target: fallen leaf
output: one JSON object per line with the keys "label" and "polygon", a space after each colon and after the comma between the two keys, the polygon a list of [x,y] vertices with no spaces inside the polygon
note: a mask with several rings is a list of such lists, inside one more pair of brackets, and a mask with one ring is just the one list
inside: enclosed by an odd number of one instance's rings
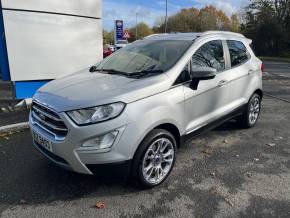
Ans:
{"label": "fallen leaf", "polygon": [[212,186],[214,187],[210,188],[209,192],[212,194],[217,194],[218,192],[218,190],[216,186]]}
{"label": "fallen leaf", "polygon": [[2,133],[1,135],[0,133],[0,137],[2,137],[3,138],[7,136],[7,133]]}
{"label": "fallen leaf", "polygon": [[231,201],[232,200],[227,197],[224,198],[224,199],[232,208],[234,205],[235,204]]}
{"label": "fallen leaf", "polygon": [[251,178],[252,177],[252,173],[250,172],[248,172],[246,173],[247,177]]}
{"label": "fallen leaf", "polygon": [[261,159],[257,158],[254,158],[254,161],[259,161]]}
{"label": "fallen leaf", "polygon": [[205,155],[209,155],[212,154],[213,150],[211,147],[206,147],[206,148],[202,150],[202,153],[207,154]]}
{"label": "fallen leaf", "polygon": [[226,139],[225,138],[223,142],[227,144],[228,144],[228,140]]}
{"label": "fallen leaf", "polygon": [[95,203],[97,204],[95,205],[97,209],[105,209],[106,206],[105,203],[101,202],[97,202],[99,203]]}
{"label": "fallen leaf", "polygon": [[277,145],[274,143],[269,143],[265,145],[268,145],[266,146],[273,147]]}

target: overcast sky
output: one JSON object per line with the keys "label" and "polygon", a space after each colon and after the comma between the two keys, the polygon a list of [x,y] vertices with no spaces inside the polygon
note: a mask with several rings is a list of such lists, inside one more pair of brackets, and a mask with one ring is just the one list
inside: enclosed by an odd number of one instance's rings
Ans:
{"label": "overcast sky", "polygon": [[[103,24],[105,29],[109,30],[113,28],[113,24],[114,20],[119,19],[124,20],[124,24],[125,28],[127,27],[134,26],[136,21],[136,11],[138,15],[137,18],[139,22],[143,21],[152,26],[157,19],[165,15],[165,0],[103,0]],[[173,14],[183,8],[194,7],[199,8],[203,7],[207,5],[213,5],[220,9],[224,10],[227,15],[238,12],[241,8],[248,4],[249,0],[168,0],[168,8],[169,14]]]}

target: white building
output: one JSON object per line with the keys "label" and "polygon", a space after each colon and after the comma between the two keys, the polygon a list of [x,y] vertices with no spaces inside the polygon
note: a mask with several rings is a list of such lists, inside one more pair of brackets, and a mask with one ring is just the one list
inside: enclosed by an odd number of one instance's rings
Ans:
{"label": "white building", "polygon": [[103,55],[102,28],[102,15],[101,0],[0,0],[1,5],[0,20],[0,34],[6,36],[0,38],[0,67],[2,75],[2,79],[14,81],[15,87],[15,95],[18,99],[31,97],[37,89],[47,81],[79,71],[92,65],[101,60]]}

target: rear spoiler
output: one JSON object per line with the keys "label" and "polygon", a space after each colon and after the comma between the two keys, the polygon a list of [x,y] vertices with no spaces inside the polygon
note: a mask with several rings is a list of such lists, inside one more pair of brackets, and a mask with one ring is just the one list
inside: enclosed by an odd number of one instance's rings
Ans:
{"label": "rear spoiler", "polygon": [[250,46],[252,44],[252,40],[247,38],[245,40]]}

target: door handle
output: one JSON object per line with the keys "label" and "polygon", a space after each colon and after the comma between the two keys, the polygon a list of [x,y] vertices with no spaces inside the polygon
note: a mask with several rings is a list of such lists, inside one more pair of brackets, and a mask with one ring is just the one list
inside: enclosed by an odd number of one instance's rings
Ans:
{"label": "door handle", "polygon": [[227,84],[227,80],[221,80],[220,82],[219,80],[218,86],[221,87]]}

